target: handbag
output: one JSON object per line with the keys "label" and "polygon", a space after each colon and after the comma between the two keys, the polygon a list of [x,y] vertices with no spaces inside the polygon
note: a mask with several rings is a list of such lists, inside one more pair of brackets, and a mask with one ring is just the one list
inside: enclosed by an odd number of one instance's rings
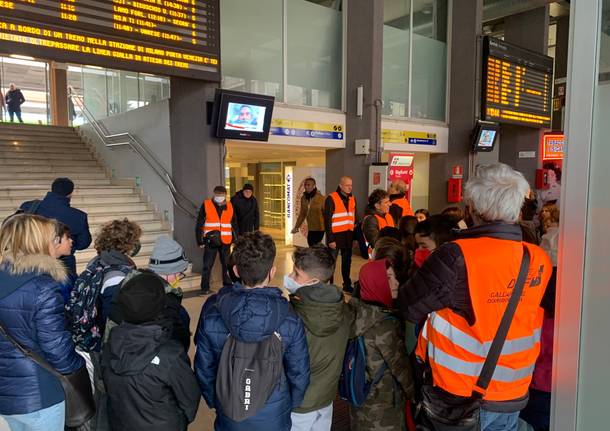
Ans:
{"label": "handbag", "polygon": [[[524,244],[524,251],[519,274],[512,294],[490,348],[471,396],[467,397],[456,396],[428,383],[424,383],[421,388],[420,398],[416,413],[416,430],[423,431],[480,431],[480,417],[481,401],[484,393],[491,381],[515,313],[524,289],[530,265],[530,252]],[[430,371],[428,366],[426,372]]]}
{"label": "handbag", "polygon": [[95,404],[93,396],[88,372],[86,366],[84,366],[72,374],[63,375],[56,370],[44,359],[40,355],[25,348],[10,335],[2,323],[0,323],[0,333],[6,338],[20,351],[28,358],[50,373],[58,379],[64,391],[65,397],[65,426],[69,428],[77,428],[83,425],[95,415]]}

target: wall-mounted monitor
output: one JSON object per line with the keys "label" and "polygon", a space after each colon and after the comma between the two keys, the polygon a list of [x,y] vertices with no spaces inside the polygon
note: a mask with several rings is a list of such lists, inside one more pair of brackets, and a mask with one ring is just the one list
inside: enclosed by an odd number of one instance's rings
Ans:
{"label": "wall-mounted monitor", "polygon": [[486,36],[483,42],[483,77],[482,120],[507,123],[540,128],[549,128],[551,124],[552,107],[551,102],[553,79],[553,58],[513,45],[502,40]]}
{"label": "wall-mounted monitor", "polygon": [[270,127],[274,104],[274,97],[226,90],[217,90],[215,102],[215,121],[212,122],[215,129],[215,136],[219,138],[241,140],[268,141]]}
{"label": "wall-mounted monitor", "polygon": [[489,152],[493,151],[496,142],[499,134],[500,129],[498,124],[492,123],[480,122],[477,126],[475,130],[474,139],[474,152]]}

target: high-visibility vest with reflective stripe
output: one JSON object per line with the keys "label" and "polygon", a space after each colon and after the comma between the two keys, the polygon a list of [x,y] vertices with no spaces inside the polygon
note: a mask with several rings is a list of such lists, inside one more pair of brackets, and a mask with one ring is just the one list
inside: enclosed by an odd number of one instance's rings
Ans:
{"label": "high-visibility vest with reflective stripe", "polygon": [[410,204],[406,197],[403,197],[392,201],[392,204],[396,204],[398,206],[402,209],[402,212],[401,217],[409,216],[413,216],[415,214],[414,213]]}
{"label": "high-visibility vest with reflective stripe", "polygon": [[[423,360],[427,357],[432,369],[433,384],[455,395],[467,397],[471,395],[508,302],[519,272],[523,251],[522,242],[488,238],[477,238],[454,241],[459,245],[465,260],[470,298],[474,313],[475,322],[471,327],[465,318],[447,308],[431,313],[421,332],[416,351],[417,356]],[[535,245],[525,244],[530,251],[531,259],[527,281],[490,384],[484,396],[485,401],[507,401],[521,398],[527,394],[535,364],[539,353],[543,311],[540,304],[552,270],[552,264],[544,251]]]}
{"label": "high-visibility vest with reflective stripe", "polygon": [[351,195],[348,201],[348,207],[347,209],[337,191],[330,194],[330,195],[334,203],[334,212],[332,216],[331,229],[333,233],[337,233],[354,230],[355,220],[355,213],[356,205],[355,198]]}
{"label": "high-visibility vest with reflective stripe", "polygon": [[[395,227],[394,221],[392,217],[388,212],[383,217],[377,214],[374,215],[378,221],[379,231],[387,227]],[[365,238],[367,246],[369,260],[373,259],[372,251],[373,253],[373,248],[369,241]]]}
{"label": "high-visibility vest with reflective stripe", "polygon": [[227,245],[232,243],[232,226],[231,222],[233,217],[233,205],[228,201],[223,209],[220,217],[219,217],[215,206],[211,199],[209,199],[204,201],[206,217],[203,228],[204,235],[212,231],[220,231],[221,242]]}

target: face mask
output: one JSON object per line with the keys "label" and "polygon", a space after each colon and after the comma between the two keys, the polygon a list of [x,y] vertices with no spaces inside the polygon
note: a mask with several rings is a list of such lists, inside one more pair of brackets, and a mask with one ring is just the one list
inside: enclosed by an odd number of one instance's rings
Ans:
{"label": "face mask", "polygon": [[418,267],[422,267],[425,261],[431,254],[430,250],[422,248],[415,249],[414,258],[415,263]]}
{"label": "face mask", "polygon": [[284,275],[284,287],[292,294],[294,294],[298,289],[303,287],[288,275]]}
{"label": "face mask", "polygon": [[134,248],[130,254],[131,257],[133,257],[137,256],[141,249],[141,245],[140,241],[137,241],[134,247]]}
{"label": "face mask", "polygon": [[227,199],[223,196],[214,196],[213,200],[218,204],[223,204],[221,203],[225,202],[225,199]]}

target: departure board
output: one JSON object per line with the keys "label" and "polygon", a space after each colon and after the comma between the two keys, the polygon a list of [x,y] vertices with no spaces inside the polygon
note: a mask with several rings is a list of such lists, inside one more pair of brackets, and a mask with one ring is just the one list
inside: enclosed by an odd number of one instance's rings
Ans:
{"label": "departure board", "polygon": [[22,54],[60,61],[96,65],[105,67],[212,80],[220,80],[219,11],[219,0],[0,0],[0,53]]}
{"label": "departure board", "polygon": [[551,124],[552,108],[551,100],[552,92],[553,58],[530,51],[491,37],[485,37],[483,48],[483,89],[482,116],[483,120],[516,124],[542,128],[549,128]]}

